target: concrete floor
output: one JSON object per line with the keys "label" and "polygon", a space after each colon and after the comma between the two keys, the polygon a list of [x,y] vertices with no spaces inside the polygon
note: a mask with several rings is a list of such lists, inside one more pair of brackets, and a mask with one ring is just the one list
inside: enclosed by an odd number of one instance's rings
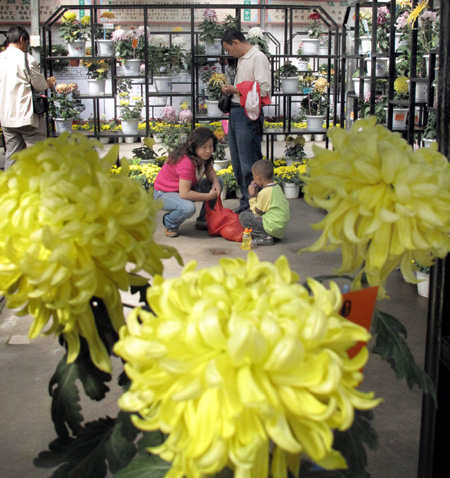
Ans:
{"label": "concrete floor", "polygon": [[[31,317],[17,317],[14,312],[4,307],[0,314],[0,384],[0,478],[51,477],[53,470],[35,468],[33,460],[55,437],[50,416],[50,400],[47,389],[49,380],[63,353],[55,338],[41,337],[31,342],[26,338],[31,321]],[[385,400],[375,411],[374,425],[379,437],[379,450],[369,453],[369,472],[373,478],[414,478],[417,474],[417,461],[420,425],[421,393],[416,389],[410,391],[404,382],[397,380],[390,367],[376,356],[372,356],[365,370],[365,379],[361,388],[365,390],[373,390]],[[291,218],[285,239],[272,247],[261,247],[255,250],[261,260],[273,261],[281,255],[287,256],[293,270],[299,274],[302,279],[332,272],[339,262],[339,253],[296,254],[300,248],[310,245],[319,234],[309,226],[323,218],[324,212],[310,208],[302,199],[290,200]],[[391,299],[380,305],[381,309],[394,315],[406,325],[408,330],[408,342],[418,363],[423,364],[426,323],[427,299],[419,296],[414,285],[407,284],[402,278],[398,270],[390,278],[387,289]],[[180,227],[180,238],[169,239],[164,236],[162,225],[156,229],[156,242],[169,242],[178,249],[185,262],[196,260],[199,268],[215,264],[223,257],[247,257],[247,252],[241,250],[238,245],[217,237],[210,237],[207,232],[195,230],[193,217]],[[82,415],[90,419],[115,413],[118,391],[110,391],[108,399],[99,404],[86,403]],[[166,260],[164,276],[168,278],[177,276],[181,270],[174,260]],[[227,199],[224,203],[225,207],[236,207],[238,199]],[[121,145],[121,156],[128,155],[129,148],[136,145]],[[124,296],[125,301],[135,300],[130,296]],[[162,211],[158,219],[161,225]]]}

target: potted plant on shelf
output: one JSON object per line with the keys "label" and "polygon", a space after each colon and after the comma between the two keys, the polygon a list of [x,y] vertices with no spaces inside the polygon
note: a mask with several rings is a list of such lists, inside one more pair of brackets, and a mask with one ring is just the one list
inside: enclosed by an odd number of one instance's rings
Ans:
{"label": "potted plant on shelf", "polygon": [[180,71],[184,66],[183,62],[185,57],[181,47],[176,45],[171,45],[168,37],[164,35],[157,35],[152,37],[148,46],[149,50],[149,67],[152,72],[153,80],[158,93],[170,93],[172,90],[173,74],[176,70]]}
{"label": "potted plant on shelf", "polygon": [[433,112],[429,112],[426,124],[424,129],[423,142],[424,147],[429,147],[432,143],[436,143],[437,134],[436,125],[436,114]]}
{"label": "potted plant on shelf", "polygon": [[132,135],[137,135],[139,122],[142,118],[142,109],[144,106],[144,102],[142,96],[135,95],[130,99],[124,99],[119,102],[119,109],[121,121],[122,130],[123,134]]}
{"label": "potted plant on shelf", "polygon": [[360,43],[359,50],[359,54],[364,55],[370,53],[372,46],[371,40],[372,18],[371,10],[364,8],[360,10],[359,21],[359,37]]}
{"label": "potted plant on shelf", "polygon": [[279,82],[279,86],[283,94],[294,94],[298,92],[299,75],[299,71],[297,67],[292,63],[288,61],[279,68],[275,74],[275,79]]}
{"label": "potted plant on shelf", "polygon": [[258,46],[260,51],[261,51],[269,57],[270,55],[268,43],[267,38],[264,34],[263,30],[259,27],[253,27],[248,30],[247,38],[248,42],[253,45]]}
{"label": "potted plant on shelf", "polygon": [[[110,68],[107,60],[102,60],[86,59],[81,61],[82,66],[87,68],[89,95],[105,95],[105,88],[106,80]],[[92,50],[88,47],[86,50],[86,55],[90,55]]]}
{"label": "potted plant on shelf", "polygon": [[322,20],[320,14],[316,12],[312,12],[309,16],[308,38],[303,39],[303,51],[305,55],[318,55],[320,46],[320,38],[322,34]]}
{"label": "potted plant on shelf", "polygon": [[[108,28],[106,23],[95,24],[95,33],[97,49],[97,55],[103,57],[109,57],[114,56],[114,42],[112,39],[112,35],[115,28]],[[100,15],[100,19],[106,22],[115,18],[114,12],[109,11],[105,11]]]}
{"label": "potted plant on shelf", "polygon": [[[70,63],[69,59],[65,60],[66,59],[59,59],[57,60],[48,61],[49,68],[51,67],[51,71],[55,73],[60,72],[64,70],[68,67]],[[56,44],[52,45],[51,56],[63,57],[68,56],[68,49],[63,45]]]}
{"label": "potted plant on shelf", "polygon": [[286,144],[284,152],[285,157],[287,165],[289,166],[296,162],[302,162],[306,155],[304,148],[306,142],[304,136],[297,136],[294,138],[289,135],[286,139]]}
{"label": "potted plant on shelf", "polygon": [[301,73],[302,72],[308,71],[309,61],[310,61],[310,57],[304,54],[303,49],[303,43],[300,43],[297,53],[299,65],[298,69]]}
{"label": "potted plant on shelf", "polygon": [[[394,100],[399,101],[403,101],[408,100],[409,96],[409,88],[408,84],[409,80],[406,76],[400,76],[395,79],[394,85]],[[397,105],[393,108],[392,129],[404,129],[406,126],[406,122],[408,117],[409,111],[409,106],[406,107],[401,105]]]}
{"label": "potted plant on shelf", "polygon": [[221,93],[221,89],[223,85],[227,84],[227,80],[225,74],[217,72],[214,72],[210,77],[206,87],[206,94],[207,98],[206,102],[207,106],[207,116],[222,116],[222,112],[218,108],[218,101]]}
{"label": "potted plant on shelf", "polygon": [[[76,13],[68,11],[63,14],[61,26],[59,28],[60,36],[68,45],[69,56],[76,57],[83,57],[85,54],[85,43],[89,35],[91,21],[90,16],[84,16],[78,21]],[[75,63],[73,66],[77,66]]]}
{"label": "potted plant on shelf", "polygon": [[132,29],[126,30],[120,28],[114,31],[112,35],[116,56],[121,59],[123,75],[126,76],[139,76],[139,69],[144,57],[146,38],[143,27],[139,27],[137,30]]}
{"label": "potted plant on shelf", "polygon": [[310,77],[308,81],[309,85],[302,91],[307,93],[306,98],[303,99],[301,104],[304,111],[307,124],[307,130],[310,132],[314,132],[323,133],[323,124],[328,107],[328,101],[326,96],[329,83],[325,78],[321,77],[316,78]]}
{"label": "potted plant on shelf", "polygon": [[81,100],[75,96],[79,91],[77,83],[64,83],[56,84],[56,78],[51,76],[48,80],[48,85],[50,90],[49,103],[49,115],[54,121],[56,134],[61,134],[67,131],[72,131],[73,122],[80,120],[80,114],[86,109]]}
{"label": "potted plant on shelf", "polygon": [[[418,75],[423,78],[428,78],[429,74],[430,54],[432,50],[437,50],[439,43],[439,17],[437,13],[425,9],[424,8],[416,19],[417,23],[412,19],[413,28],[417,30],[417,59],[418,63],[417,70]],[[423,82],[422,88],[426,88],[426,82]],[[416,92],[419,85],[417,83],[416,88]]]}
{"label": "potted plant on shelf", "polygon": [[301,179],[299,170],[297,165],[293,165],[287,166],[281,166],[276,168],[274,172],[274,178],[277,183],[281,185],[287,199],[294,199],[299,197],[300,193],[300,186],[302,182]]}
{"label": "potted plant on shelf", "polygon": [[207,8],[203,11],[202,22],[198,23],[198,27],[201,32],[199,39],[205,43],[205,55],[220,55],[222,51],[221,37],[224,30],[220,23],[218,22],[218,18],[215,10]]}
{"label": "potted plant on shelf", "polygon": [[382,95],[375,96],[374,109],[373,113],[370,112],[370,102],[371,96],[370,91],[364,98],[360,103],[359,107],[360,113],[360,117],[364,118],[372,115],[376,116],[378,124],[386,124],[387,97]]}

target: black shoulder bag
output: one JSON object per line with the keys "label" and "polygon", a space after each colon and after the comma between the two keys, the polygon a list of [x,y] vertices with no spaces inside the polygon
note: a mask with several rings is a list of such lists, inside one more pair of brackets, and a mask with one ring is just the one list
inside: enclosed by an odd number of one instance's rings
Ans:
{"label": "black shoulder bag", "polygon": [[[218,102],[218,107],[221,112],[227,114],[225,113],[230,113],[231,109],[232,99],[233,94],[225,94],[221,92],[220,95]],[[234,81],[234,74],[233,77],[232,84]]]}
{"label": "black shoulder bag", "polygon": [[30,86],[32,95],[33,109],[34,113],[40,115],[48,113],[49,109],[49,101],[47,96],[42,93],[36,92],[33,87],[31,81],[31,75],[28,62],[27,53],[25,53],[25,63],[26,69],[28,73]]}

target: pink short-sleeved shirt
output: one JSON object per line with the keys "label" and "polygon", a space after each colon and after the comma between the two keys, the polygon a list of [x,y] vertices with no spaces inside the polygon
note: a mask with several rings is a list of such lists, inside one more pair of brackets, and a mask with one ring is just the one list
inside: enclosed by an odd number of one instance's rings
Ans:
{"label": "pink short-sleeved shirt", "polygon": [[195,166],[189,157],[186,154],[182,159],[175,164],[171,164],[165,163],[157,175],[154,185],[154,189],[158,191],[169,192],[179,192],[179,179],[191,181],[192,185],[196,185],[204,173],[204,168],[198,176]]}

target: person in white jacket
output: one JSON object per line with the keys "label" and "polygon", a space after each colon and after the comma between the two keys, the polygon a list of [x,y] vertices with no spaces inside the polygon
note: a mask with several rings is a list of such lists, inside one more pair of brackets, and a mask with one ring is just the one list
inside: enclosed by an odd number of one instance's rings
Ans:
{"label": "person in white jacket", "polygon": [[[36,91],[41,92],[47,89],[47,81],[40,71],[39,65],[31,54],[27,53],[30,37],[29,33],[22,26],[14,26],[9,29],[6,36],[6,50],[0,54],[0,121],[4,137],[6,150],[5,157],[5,170],[15,161],[10,159],[13,154],[35,144],[39,141],[46,139],[46,127],[44,115],[34,114],[33,109],[30,81]],[[25,62],[28,58],[30,74],[28,74]]]}

